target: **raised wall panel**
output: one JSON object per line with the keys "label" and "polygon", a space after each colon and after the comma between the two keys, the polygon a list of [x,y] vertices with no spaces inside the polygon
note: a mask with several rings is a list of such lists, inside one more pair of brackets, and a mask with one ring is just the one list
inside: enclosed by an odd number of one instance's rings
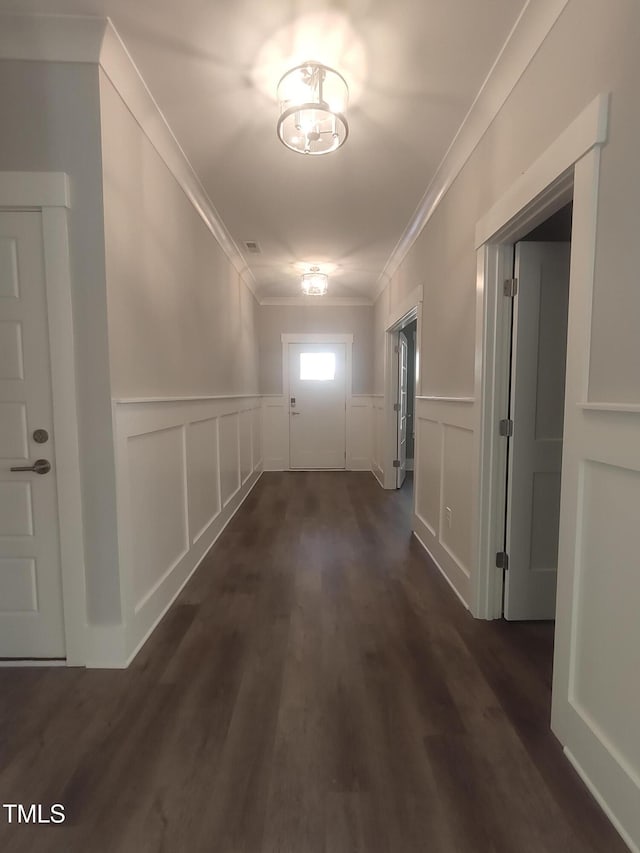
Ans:
{"label": "raised wall panel", "polygon": [[24,380],[22,338],[20,322],[0,322],[0,379],[13,380]]}
{"label": "raised wall panel", "polygon": [[252,456],[252,414],[251,410],[245,410],[240,413],[239,418],[240,461],[241,479],[243,484],[251,474],[253,469]]}
{"label": "raised wall panel", "polygon": [[252,426],[252,468],[254,470],[262,464],[263,458],[262,418],[262,407],[257,407],[252,410],[253,419]]}
{"label": "raised wall panel", "polygon": [[416,432],[416,447],[419,447],[419,468],[416,479],[416,510],[418,515],[435,537],[439,528],[440,501],[441,461],[441,428],[439,422],[418,418]]}
{"label": "raised wall panel", "polygon": [[640,526],[637,519],[640,502],[640,472],[590,461],[585,464],[583,498],[578,529],[582,531],[578,552],[577,576],[576,633],[572,664],[573,686],[573,705],[640,788],[640,739],[637,734],[640,717],[640,681],[638,675],[640,660],[637,643],[629,635],[629,625],[638,624],[640,609]]}
{"label": "raised wall panel", "polygon": [[20,402],[0,402],[0,458],[9,459],[26,459],[28,455],[28,444],[26,410],[25,404]]}
{"label": "raised wall panel", "polygon": [[16,240],[12,238],[0,237],[0,298],[12,298],[17,299],[19,296],[18,269],[17,260],[17,249]]}
{"label": "raised wall panel", "polygon": [[186,519],[185,466],[182,426],[129,437],[128,452],[133,562],[132,573],[134,599],[137,607],[178,561],[188,548],[188,539]]}
{"label": "raised wall panel", "polygon": [[37,612],[38,608],[36,575],[35,568],[35,561],[30,558],[0,558],[0,612]]}
{"label": "raised wall panel", "polygon": [[0,483],[0,505],[4,508],[0,518],[0,536],[31,536],[33,532],[33,519],[31,483],[23,481],[5,481]]}
{"label": "raised wall panel", "polygon": [[225,505],[240,487],[239,435],[238,437],[239,422],[238,413],[222,416],[219,421],[220,461],[220,474],[222,505]]}
{"label": "raised wall panel", "polygon": [[190,541],[195,542],[220,512],[218,456],[218,427],[216,417],[189,424],[187,430],[187,459],[188,481]]}
{"label": "raised wall panel", "polygon": [[269,399],[265,400],[262,416],[262,434],[264,461],[264,468],[268,471],[284,470],[288,468],[289,419],[288,410],[283,398]]}
{"label": "raised wall panel", "polygon": [[349,424],[348,457],[347,462],[350,470],[370,470],[373,450],[372,445],[372,420],[373,412],[370,401],[365,398],[354,398],[351,402]]}
{"label": "raised wall panel", "polygon": [[[473,468],[473,431],[446,424],[444,428],[444,445],[442,479],[441,536],[442,543],[461,568],[468,572],[471,561],[471,542],[472,502],[473,496],[471,479]],[[445,515],[445,507],[451,508],[451,527],[447,521]]]}

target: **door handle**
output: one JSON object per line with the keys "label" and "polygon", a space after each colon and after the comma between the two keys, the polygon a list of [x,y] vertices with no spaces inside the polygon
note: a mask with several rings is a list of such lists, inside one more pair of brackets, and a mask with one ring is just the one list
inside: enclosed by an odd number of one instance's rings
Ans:
{"label": "door handle", "polygon": [[292,411],[289,413],[293,416],[300,415],[301,413],[302,412]]}
{"label": "door handle", "polygon": [[48,460],[42,459],[38,459],[30,466],[17,466],[9,468],[11,472],[33,472],[42,475],[48,473],[51,469],[51,464]]}

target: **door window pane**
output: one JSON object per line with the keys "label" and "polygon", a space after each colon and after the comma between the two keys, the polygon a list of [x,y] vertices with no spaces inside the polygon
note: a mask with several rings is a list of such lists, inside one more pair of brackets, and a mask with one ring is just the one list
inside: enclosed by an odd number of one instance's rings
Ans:
{"label": "door window pane", "polygon": [[304,352],[300,354],[300,380],[305,381],[332,381],[335,379],[336,367],[336,357],[334,352]]}

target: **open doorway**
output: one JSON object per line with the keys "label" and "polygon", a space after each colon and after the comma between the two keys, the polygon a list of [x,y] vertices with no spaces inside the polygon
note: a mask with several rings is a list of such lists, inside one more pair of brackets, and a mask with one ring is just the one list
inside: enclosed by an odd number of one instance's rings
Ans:
{"label": "open doorway", "polygon": [[395,473],[395,488],[402,491],[407,497],[407,504],[413,507],[413,473],[414,469],[416,382],[417,326],[416,311],[411,311],[398,325],[393,333],[394,353],[397,356],[394,387],[394,417],[395,456],[393,464]]}
{"label": "open doorway", "polygon": [[505,284],[505,296],[511,304],[508,375],[508,414],[501,424],[501,432],[506,440],[504,550],[498,553],[497,564],[503,574],[503,616],[509,620],[551,620],[555,619],[559,532],[570,267],[572,206],[570,202],[513,245],[513,278]]}

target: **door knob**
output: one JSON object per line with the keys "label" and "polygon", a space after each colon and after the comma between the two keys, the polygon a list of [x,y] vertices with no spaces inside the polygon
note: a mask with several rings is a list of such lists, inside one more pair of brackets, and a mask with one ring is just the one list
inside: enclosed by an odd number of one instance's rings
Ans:
{"label": "door knob", "polygon": [[40,459],[34,462],[32,466],[18,466],[9,468],[11,472],[34,472],[41,475],[48,473],[51,469],[51,464],[48,460]]}

